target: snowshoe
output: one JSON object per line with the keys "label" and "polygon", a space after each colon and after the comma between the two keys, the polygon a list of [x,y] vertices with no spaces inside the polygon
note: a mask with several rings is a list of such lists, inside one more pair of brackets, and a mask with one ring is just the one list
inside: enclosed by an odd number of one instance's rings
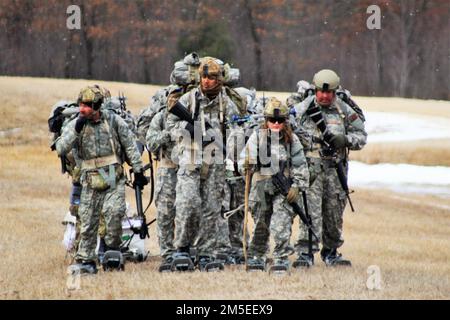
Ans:
{"label": "snowshoe", "polygon": [[171,271],[182,271],[180,272],[189,271],[193,271],[194,269],[194,265],[190,257],[189,253],[182,252],[178,252],[173,255],[173,260],[171,266]]}
{"label": "snowshoe", "polygon": [[224,263],[220,260],[214,260],[214,258],[210,256],[200,256],[199,259],[198,264],[200,271],[213,272],[219,271],[223,271],[224,269]]}
{"label": "snowshoe", "polygon": [[233,255],[223,253],[219,253],[215,255],[215,257],[214,261],[224,263],[222,264],[229,265],[235,265],[237,264],[235,259]]}
{"label": "snowshoe", "polygon": [[300,253],[299,257],[298,258],[293,264],[292,266],[295,268],[308,268],[314,265],[314,256],[306,253]]}
{"label": "snowshoe", "polygon": [[276,260],[274,264],[270,267],[269,272],[270,274],[281,275],[288,274],[289,270],[289,261],[286,259],[278,259],[280,260]]}
{"label": "snowshoe", "polygon": [[266,264],[264,260],[260,259],[255,259],[249,259],[246,268],[246,270],[250,272],[259,271],[265,271],[265,266]]}
{"label": "snowshoe", "polygon": [[336,249],[322,249],[321,254],[322,259],[324,262],[326,266],[346,266],[351,267],[351,261],[343,258],[342,254],[338,253]]}
{"label": "snowshoe", "polygon": [[104,255],[102,265],[104,271],[119,270],[123,271],[125,269],[123,256],[121,252],[117,250],[107,250]]}
{"label": "snowshoe", "polygon": [[159,267],[159,269],[158,271],[162,273],[165,272],[171,272],[172,270],[172,266],[173,260],[174,260],[172,256],[170,256],[164,259]]}
{"label": "snowshoe", "polygon": [[243,255],[233,255],[233,258],[235,262],[235,264],[240,265],[245,264],[245,259]]}

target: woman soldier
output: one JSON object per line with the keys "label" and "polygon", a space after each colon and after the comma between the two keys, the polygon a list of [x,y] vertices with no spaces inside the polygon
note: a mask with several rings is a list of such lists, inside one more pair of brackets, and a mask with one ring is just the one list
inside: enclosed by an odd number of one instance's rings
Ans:
{"label": "woman soldier", "polygon": [[[240,155],[239,165],[241,171],[250,170],[253,174],[250,195],[250,205],[254,221],[254,230],[253,237],[249,246],[249,254],[248,269],[265,269],[266,259],[266,253],[269,247],[269,234],[273,235],[275,243],[274,254],[274,270],[287,270],[289,266],[288,256],[294,252],[290,244],[291,231],[293,220],[296,214],[289,203],[298,202],[300,192],[305,190],[309,184],[309,172],[301,143],[293,132],[288,122],[289,114],[288,108],[276,98],[270,98],[264,110],[265,121],[261,128],[254,132],[250,137],[245,148]],[[284,188],[280,188],[278,181],[284,181]],[[280,189],[288,190],[287,194]]]}

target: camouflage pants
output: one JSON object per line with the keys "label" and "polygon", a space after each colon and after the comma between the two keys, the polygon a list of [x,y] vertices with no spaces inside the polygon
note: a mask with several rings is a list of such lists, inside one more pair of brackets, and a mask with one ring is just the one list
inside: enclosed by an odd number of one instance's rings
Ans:
{"label": "camouflage pants", "polygon": [[[244,220],[244,211],[243,209],[236,212],[227,219],[219,218],[218,221],[218,232],[217,251],[235,255],[242,255],[243,253],[242,245]],[[245,181],[242,179],[234,181],[233,183],[226,183],[224,186],[224,204],[222,205],[225,211],[233,210],[243,204],[244,204]],[[247,234],[247,247],[248,245],[248,232]]]}
{"label": "camouflage pants", "polygon": [[232,249],[230,239],[230,232],[228,223],[228,219],[225,219],[222,215],[222,214],[218,217],[217,222],[217,238],[216,242],[215,251],[219,253],[232,254]]}
{"label": "camouflage pants", "polygon": [[161,256],[165,258],[171,255],[174,251],[173,240],[174,242],[175,216],[175,200],[177,176],[177,168],[168,168],[158,167],[156,179],[155,194],[155,203],[157,210],[157,230]]}
{"label": "camouflage pants", "polygon": [[[319,239],[322,239],[323,247],[330,249],[341,247],[344,241],[342,236],[343,218],[343,214],[346,204],[346,196],[339,182],[334,166],[330,163],[325,162],[323,166],[319,164],[311,164],[315,167],[315,179],[310,187],[307,191],[307,197],[309,213],[312,219],[313,230]],[[308,252],[308,232],[306,227],[300,222],[299,235],[295,250],[299,253],[304,253]],[[319,243],[313,237],[313,252],[319,251]]]}
{"label": "camouflage pants", "polygon": [[198,166],[184,165],[180,165],[177,175],[176,196],[175,207],[176,205],[175,232],[175,248],[178,249],[189,246],[195,246],[199,255],[213,255],[216,247],[217,235],[217,221],[220,216],[222,202],[221,197],[224,180],[224,166],[215,164],[209,166],[209,170],[201,175],[201,170]]}
{"label": "camouflage pants", "polygon": [[73,180],[72,185],[70,197],[70,205],[69,210],[70,214],[76,218],[75,230],[76,230],[75,242],[71,254],[74,255],[78,249],[79,244],[80,240],[80,219],[78,213],[79,206],[80,202],[81,192],[82,186],[77,183],[76,184]]}
{"label": "camouflage pants", "polygon": [[104,191],[96,191],[89,187],[86,181],[83,181],[83,186],[80,204],[78,212],[80,219],[80,228],[81,237],[80,242],[76,257],[76,260],[89,261],[95,261],[97,257],[95,253],[100,218],[103,213],[106,228],[105,237],[105,241],[108,246],[112,248],[119,248],[121,242],[122,230],[122,226],[121,222],[126,210],[125,197],[125,178],[121,178],[116,184],[115,188],[109,188]]}
{"label": "camouflage pants", "polygon": [[252,202],[252,214],[254,221],[254,227],[253,236],[249,248],[249,257],[264,258],[269,248],[269,238],[272,233],[275,244],[273,255],[274,259],[287,259],[294,251],[290,244],[290,239],[292,231],[292,225],[294,217],[294,213],[291,206],[286,202],[285,197],[272,190],[267,193],[267,188],[263,188],[264,184],[267,186],[272,184],[270,180],[258,182],[255,186],[252,186],[251,196]]}
{"label": "camouflage pants", "polygon": [[[80,242],[81,230],[81,223],[78,211],[80,203],[81,193],[82,186],[74,185],[72,187],[70,199],[70,208],[69,210],[71,214],[76,217],[76,221],[75,228],[76,232],[75,241],[73,249],[74,250],[73,254],[76,254]],[[99,225],[98,234],[100,238],[104,238],[106,233],[106,228],[104,219],[103,214],[100,214],[100,218]]]}

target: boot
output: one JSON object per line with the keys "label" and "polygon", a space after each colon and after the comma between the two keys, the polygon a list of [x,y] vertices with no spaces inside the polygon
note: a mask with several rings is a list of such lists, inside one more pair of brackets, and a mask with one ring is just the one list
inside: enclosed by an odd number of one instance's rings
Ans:
{"label": "boot", "polygon": [[341,254],[337,252],[337,249],[329,249],[323,248],[321,251],[321,257],[324,262],[327,266],[351,266],[351,261],[343,258]]}
{"label": "boot", "polygon": [[235,265],[236,263],[236,261],[233,255],[224,253],[217,253],[214,260],[215,262],[219,262],[224,264],[227,265]]}
{"label": "boot", "polygon": [[249,259],[248,258],[247,271],[265,271],[265,268],[266,264],[265,260],[261,258],[254,257]]}
{"label": "boot", "polygon": [[104,271],[119,270],[124,271],[125,267],[125,263],[124,258],[120,249],[121,248],[114,247],[108,246],[110,245],[105,245],[105,251],[102,262],[103,269]]}
{"label": "boot", "polygon": [[310,267],[314,265],[314,255],[310,255],[307,253],[300,253],[297,260],[293,263],[293,267],[295,268]]}
{"label": "boot", "polygon": [[269,273],[274,274],[286,274],[289,270],[289,260],[286,258],[279,258],[275,260],[274,263],[269,270]]}
{"label": "boot", "polygon": [[159,272],[170,272],[172,267],[172,263],[174,259],[173,260],[173,256],[170,255],[170,256],[165,257],[162,262],[159,268]]}
{"label": "boot", "polygon": [[172,256],[171,271],[193,271],[194,269],[194,264],[190,256],[189,249],[188,247],[186,252],[185,248],[182,248],[177,250]]}
{"label": "boot", "polygon": [[199,270],[202,271],[211,272],[216,271],[220,271],[224,270],[224,263],[221,261],[216,261],[215,262],[214,257],[206,255],[202,256],[199,256],[198,263]]}

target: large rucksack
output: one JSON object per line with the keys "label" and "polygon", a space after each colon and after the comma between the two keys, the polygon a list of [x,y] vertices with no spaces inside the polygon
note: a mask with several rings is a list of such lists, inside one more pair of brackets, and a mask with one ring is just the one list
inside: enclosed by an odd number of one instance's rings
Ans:
{"label": "large rucksack", "polygon": [[239,94],[237,91],[232,88],[228,86],[224,86],[226,94],[233,102],[237,107],[241,117],[247,114],[247,99]]}
{"label": "large rucksack", "polygon": [[69,119],[74,117],[78,112],[78,105],[76,102],[72,102],[61,100],[56,103],[53,107],[49,118],[48,119],[48,127],[50,132],[59,135],[61,132],[62,127],[65,121]]}
{"label": "large rucksack", "polygon": [[101,109],[105,110],[109,110],[120,116],[127,124],[130,130],[137,136],[137,127],[136,120],[134,116],[126,107],[126,98],[122,93],[117,97],[113,97],[106,99],[104,103],[101,108]]}

